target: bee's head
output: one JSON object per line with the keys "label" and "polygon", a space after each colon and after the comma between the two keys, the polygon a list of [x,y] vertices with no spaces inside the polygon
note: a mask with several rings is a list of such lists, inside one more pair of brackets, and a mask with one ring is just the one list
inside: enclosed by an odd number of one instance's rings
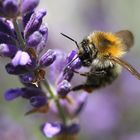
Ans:
{"label": "bee's head", "polygon": [[95,59],[97,55],[97,50],[94,44],[92,42],[91,44],[88,38],[84,39],[83,40],[82,42],[78,44],[77,41],[76,41],[70,37],[62,33],[60,34],[74,42],[76,45],[78,49],[77,55],[78,55],[77,57],[68,64],[69,65],[76,59],[79,57],[81,61],[83,66],[90,66],[94,58]]}
{"label": "bee's head", "polygon": [[83,41],[77,46],[79,46],[78,49],[78,55],[81,60],[81,61],[84,67],[85,66],[90,66],[94,58],[95,60],[97,53],[97,51],[94,44],[89,42],[89,40],[87,39],[83,39]]}

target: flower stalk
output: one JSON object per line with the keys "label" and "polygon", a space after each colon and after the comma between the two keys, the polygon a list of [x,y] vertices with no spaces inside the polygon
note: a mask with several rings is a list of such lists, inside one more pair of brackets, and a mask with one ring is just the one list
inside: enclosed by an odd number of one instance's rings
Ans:
{"label": "flower stalk", "polygon": [[[25,42],[22,36],[21,32],[19,28],[17,19],[16,18],[12,20],[14,27],[15,30],[17,35],[17,38],[20,43],[23,50],[25,50],[26,46]],[[17,48],[19,46],[18,44]]]}
{"label": "flower stalk", "polygon": [[47,80],[46,78],[44,82],[43,80],[43,82],[50,95],[50,98],[54,100],[59,113],[60,118],[61,118],[64,125],[66,125],[67,121],[65,113],[63,108],[60,103],[58,98],[55,94],[51,88],[51,87],[48,81]]}

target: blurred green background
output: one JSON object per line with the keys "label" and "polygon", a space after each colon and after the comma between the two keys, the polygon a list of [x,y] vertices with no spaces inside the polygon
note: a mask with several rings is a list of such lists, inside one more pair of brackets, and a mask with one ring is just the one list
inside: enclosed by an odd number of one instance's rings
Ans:
{"label": "blurred green background", "polygon": [[[127,29],[132,31],[135,37],[135,44],[131,51],[127,55],[124,59],[131,63],[134,67],[140,71],[140,38],[140,15],[139,17],[140,9],[140,0],[73,0],[69,1],[63,0],[55,1],[57,0],[41,0],[39,8],[47,9],[47,15],[44,20],[48,25],[49,31],[48,48],[59,48],[67,52],[67,53],[75,47],[73,43],[60,35],[61,31],[62,32],[70,36],[79,42],[86,36],[92,32],[96,30],[106,31],[113,32],[123,29]],[[132,76],[124,69],[123,72],[117,80],[110,86],[104,89],[98,90],[93,94],[89,96],[88,102],[83,112],[80,117],[81,129],[79,140],[140,140],[140,82]],[[23,116],[28,109],[27,101],[20,99],[16,100],[12,102],[6,102],[3,97],[4,91],[9,88],[22,86],[18,80],[15,76],[9,76],[5,71],[4,66],[8,60],[4,60],[0,58],[1,61],[0,66],[0,112],[0,140],[45,140],[46,138],[40,133],[39,129],[39,125],[48,119],[41,115]]]}

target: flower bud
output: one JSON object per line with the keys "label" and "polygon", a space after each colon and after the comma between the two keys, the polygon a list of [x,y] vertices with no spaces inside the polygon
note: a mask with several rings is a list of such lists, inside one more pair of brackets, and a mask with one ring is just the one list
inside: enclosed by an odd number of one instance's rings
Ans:
{"label": "flower bud", "polygon": [[37,107],[37,108],[42,106],[46,104],[47,102],[46,96],[34,96],[30,98],[30,103],[33,107]]}
{"label": "flower bud", "polygon": [[32,88],[34,87],[30,88],[32,87],[28,87],[26,88],[22,88],[23,93],[22,97],[28,99],[29,99],[35,96],[45,96],[45,94],[41,89],[37,88]]}
{"label": "flower bud", "polygon": [[28,53],[23,51],[18,51],[15,56],[12,60],[12,62],[10,62],[14,65],[12,66],[18,66],[19,65],[24,66],[31,63],[31,61],[30,57]]}
{"label": "flower bud", "polygon": [[50,49],[40,58],[39,63],[39,64],[41,67],[45,67],[50,65],[54,62],[56,58],[56,54],[55,51],[54,51]]}
{"label": "flower bud", "polygon": [[70,92],[71,88],[71,84],[66,80],[64,80],[60,83],[59,84],[57,87],[57,93],[62,97],[64,97]]}
{"label": "flower bud", "polygon": [[39,43],[40,43],[42,38],[42,34],[38,31],[36,31],[28,37],[27,42],[27,43],[29,47],[33,47],[36,48]]}
{"label": "flower bud", "polygon": [[42,35],[42,39],[40,43],[38,45],[36,49],[37,53],[39,54],[45,49],[48,38],[48,32],[44,32]]}
{"label": "flower bud", "polygon": [[3,32],[0,32],[0,44],[3,43],[7,44],[16,45],[16,43],[15,39],[11,36]]}
{"label": "flower bud", "polygon": [[23,0],[21,7],[21,12],[24,14],[32,11],[36,8],[39,3],[40,0]]}
{"label": "flower bud", "polygon": [[17,50],[16,46],[4,44],[5,43],[1,44],[0,45],[0,56],[8,57],[13,58],[15,55],[17,51]]}
{"label": "flower bud", "polygon": [[34,31],[37,31],[40,27],[41,26],[43,17],[46,15],[46,11],[45,10],[41,10],[36,12],[35,12],[31,15],[30,19],[26,25],[25,27],[24,34],[25,38],[28,38],[30,34],[31,35]]}
{"label": "flower bud", "polygon": [[16,17],[19,11],[17,10],[19,10],[18,7],[19,7],[18,4],[18,0],[4,0],[3,5],[4,10],[6,15],[9,17],[13,18]]}
{"label": "flower bud", "polygon": [[68,126],[62,125],[61,126],[61,130],[60,134],[77,134],[79,132],[80,128],[79,124],[75,123],[69,125]]}
{"label": "flower bud", "polygon": [[48,123],[44,124],[44,125],[42,129],[43,132],[46,137],[51,138],[57,135],[61,130],[61,125],[58,123]]}
{"label": "flower bud", "polygon": [[42,24],[39,30],[39,32],[43,35],[47,33],[48,33],[48,28],[46,24]]}
{"label": "flower bud", "polygon": [[15,37],[14,34],[14,32],[11,26],[10,27],[10,22],[8,22],[5,20],[1,18],[0,19],[0,31],[8,35]]}
{"label": "flower bud", "polygon": [[10,89],[7,91],[6,91],[4,95],[6,100],[10,101],[22,95],[22,90],[19,88],[15,88],[17,89]]}
{"label": "flower bud", "polygon": [[[80,59],[78,58],[72,62],[69,66],[71,69],[77,69],[81,68],[82,64]],[[77,52],[74,50],[73,49],[69,55],[68,54],[67,60],[67,64],[71,62],[76,56],[77,58]]]}
{"label": "flower bud", "polygon": [[28,69],[24,66],[19,65],[17,66],[13,66],[13,64],[9,63],[5,66],[7,72],[10,74],[19,75],[24,74],[28,72]]}

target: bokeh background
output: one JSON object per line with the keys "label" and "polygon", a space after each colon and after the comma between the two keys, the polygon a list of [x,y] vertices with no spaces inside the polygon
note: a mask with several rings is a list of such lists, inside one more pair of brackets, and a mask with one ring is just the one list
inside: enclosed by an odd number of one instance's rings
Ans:
{"label": "bokeh background", "polygon": [[[44,20],[48,25],[49,31],[48,48],[58,48],[68,53],[71,50],[75,47],[73,43],[59,34],[62,32],[70,36],[79,42],[86,36],[92,32],[96,30],[109,31],[114,32],[123,29],[128,29],[132,31],[135,37],[135,44],[131,51],[123,58],[130,63],[137,69],[140,71],[140,25],[140,1],[138,0],[73,0],[69,1],[63,0],[55,1],[57,0],[41,0],[39,8],[46,8],[48,13]],[[81,131],[79,136],[79,140],[140,140],[140,81],[138,80],[125,70],[124,69],[119,78],[111,85],[103,89],[96,91],[88,97],[88,101],[83,112],[80,117]],[[6,89],[13,87],[18,87],[22,86],[18,80],[15,76],[9,76],[5,71],[4,66],[8,60],[4,60],[0,58],[0,127],[0,140],[46,140],[46,138],[40,133],[39,129],[39,125],[47,119],[42,116],[44,115],[38,115],[24,116],[24,114],[27,110],[28,106],[26,101],[18,99],[12,102],[6,102],[3,97],[3,94]]]}

